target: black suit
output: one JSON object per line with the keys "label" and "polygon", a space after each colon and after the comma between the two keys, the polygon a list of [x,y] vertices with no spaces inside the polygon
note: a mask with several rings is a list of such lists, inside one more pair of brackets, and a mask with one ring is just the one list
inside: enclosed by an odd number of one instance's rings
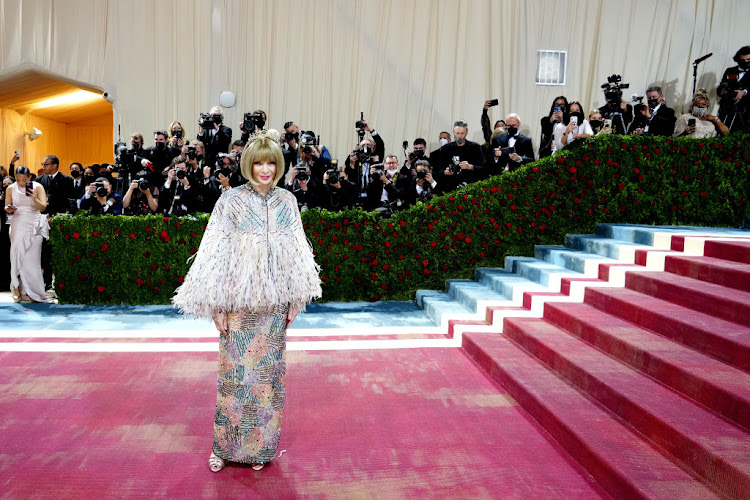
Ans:
{"label": "black suit", "polygon": [[228,153],[229,147],[232,141],[232,129],[224,125],[219,125],[219,129],[212,135],[211,130],[205,130],[197,135],[197,139],[203,142],[205,150],[206,164],[213,169],[219,153]]}
{"label": "black suit", "polygon": [[[720,85],[725,85],[728,90],[724,96],[721,96],[719,107],[718,118],[733,131],[750,128],[750,71],[745,71],[744,75],[740,79],[740,70],[739,66],[734,66],[729,68],[725,71]],[[733,100],[737,90],[748,90],[736,106]]]}
{"label": "black suit", "polygon": [[[41,175],[37,180],[44,188],[47,198],[47,207],[43,213],[50,215],[69,212],[70,203],[70,199],[73,195],[73,178],[58,171],[54,176],[46,174]],[[52,278],[53,272],[51,264],[51,249],[47,240],[43,240],[41,255],[41,264],[43,268],[43,276],[45,284],[45,288],[49,289],[52,285]]]}
{"label": "black suit", "polygon": [[[70,205],[70,209],[73,214],[77,211],[77,201],[83,197],[85,193],[85,183],[82,175],[77,179],[73,179],[73,183],[71,187]],[[79,184],[76,187],[76,181]]]}
{"label": "black suit", "polygon": [[521,162],[512,161],[509,156],[511,151],[504,151],[500,157],[494,157],[494,150],[493,156],[488,159],[487,164],[488,175],[496,175],[501,173],[505,170],[512,171],[525,164],[535,160],[532,141],[529,137],[516,132],[515,136],[511,136],[507,132],[495,137],[492,142],[493,148],[509,148],[509,142],[512,137],[516,139],[514,146],[515,153],[521,157]]}
{"label": "black suit", "polygon": [[663,102],[650,119],[644,116],[640,111],[636,112],[636,116],[630,125],[628,132],[633,133],[636,129],[641,128],[645,129],[648,125],[647,135],[671,137],[674,132],[676,119],[674,110],[666,106]]}

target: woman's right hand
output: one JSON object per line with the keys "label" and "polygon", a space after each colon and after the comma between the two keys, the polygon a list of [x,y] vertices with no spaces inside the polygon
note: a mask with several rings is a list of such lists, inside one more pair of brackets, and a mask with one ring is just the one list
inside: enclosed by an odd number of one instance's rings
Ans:
{"label": "woman's right hand", "polygon": [[213,315],[213,320],[216,327],[218,331],[222,334],[226,334],[228,326],[228,313],[225,311],[216,311]]}
{"label": "woman's right hand", "polygon": [[14,206],[10,205],[6,205],[5,208],[6,213],[13,214],[16,210],[16,208]]}

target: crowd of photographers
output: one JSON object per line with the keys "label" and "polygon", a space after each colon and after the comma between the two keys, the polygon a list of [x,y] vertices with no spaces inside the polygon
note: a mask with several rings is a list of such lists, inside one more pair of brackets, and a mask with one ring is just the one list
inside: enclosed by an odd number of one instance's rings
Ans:
{"label": "crowd of photographers", "polygon": [[[748,128],[750,47],[741,47],[734,57],[737,66],[727,69],[717,90],[720,101],[717,116],[711,115],[707,91],[701,89],[696,92],[686,114],[678,116],[667,105],[661,87],[649,87],[643,96],[633,95],[630,101],[623,100],[623,90],[629,86],[617,75],[610,76],[602,86],[605,105],[586,113],[582,104],[559,95],[553,102],[548,115],[541,118],[541,138],[536,155],[532,139],[520,133],[521,118],[513,112],[490,127],[489,108],[498,104],[497,100],[486,101],[481,118],[485,143],[480,145],[467,139],[468,125],[463,119],[454,122],[452,132],[440,132],[440,147],[430,152],[424,137],[402,142],[403,155],[388,153],[382,137],[362,115],[355,125],[359,141],[341,164],[313,131],[305,131],[293,122],[286,122],[277,138],[284,151],[285,173],[279,185],[294,194],[302,211],[315,207],[336,210],[355,207],[391,213],[484,178],[512,170],[539,157],[549,156],[593,135],[606,133],[673,136],[708,137]],[[45,186],[49,196],[65,203],[58,203],[59,211],[75,213],[140,215],[152,213],[182,215],[210,211],[222,192],[244,182],[239,167],[242,151],[250,135],[266,128],[266,114],[261,110],[244,114],[238,139],[224,122],[221,108],[215,107],[199,117],[197,138],[188,140],[180,122],[173,122],[168,129],[154,132],[154,145],[146,148],[142,134],[133,134],[127,143],[115,143],[116,164],[91,165],[71,164],[71,177],[60,173],[62,180]],[[16,153],[9,172],[0,171],[4,186],[12,182],[12,170],[19,157]],[[51,154],[45,160],[45,164],[58,160]]]}

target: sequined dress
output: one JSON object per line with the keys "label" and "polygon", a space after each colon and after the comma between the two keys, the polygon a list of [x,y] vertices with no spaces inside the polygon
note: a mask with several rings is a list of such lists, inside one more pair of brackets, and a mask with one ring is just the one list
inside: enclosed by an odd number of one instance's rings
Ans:
{"label": "sequined dress", "polygon": [[218,389],[214,426],[213,452],[222,459],[244,463],[267,463],[275,457],[281,432],[285,389],[286,314],[291,305],[303,310],[306,303],[321,296],[319,270],[304,231],[294,195],[285,190],[274,187],[266,196],[256,192],[249,183],[225,192],[216,204],[199,249],[183,284],[176,292],[173,302],[181,311],[200,317],[211,317],[216,310],[229,311],[228,332],[220,335]]}

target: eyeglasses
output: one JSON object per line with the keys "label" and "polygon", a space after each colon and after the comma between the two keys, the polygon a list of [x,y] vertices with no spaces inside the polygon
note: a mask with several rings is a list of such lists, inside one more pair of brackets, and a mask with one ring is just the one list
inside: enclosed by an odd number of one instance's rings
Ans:
{"label": "eyeglasses", "polygon": [[42,162],[41,165],[44,166],[49,166],[53,165],[52,163],[48,163]]}

